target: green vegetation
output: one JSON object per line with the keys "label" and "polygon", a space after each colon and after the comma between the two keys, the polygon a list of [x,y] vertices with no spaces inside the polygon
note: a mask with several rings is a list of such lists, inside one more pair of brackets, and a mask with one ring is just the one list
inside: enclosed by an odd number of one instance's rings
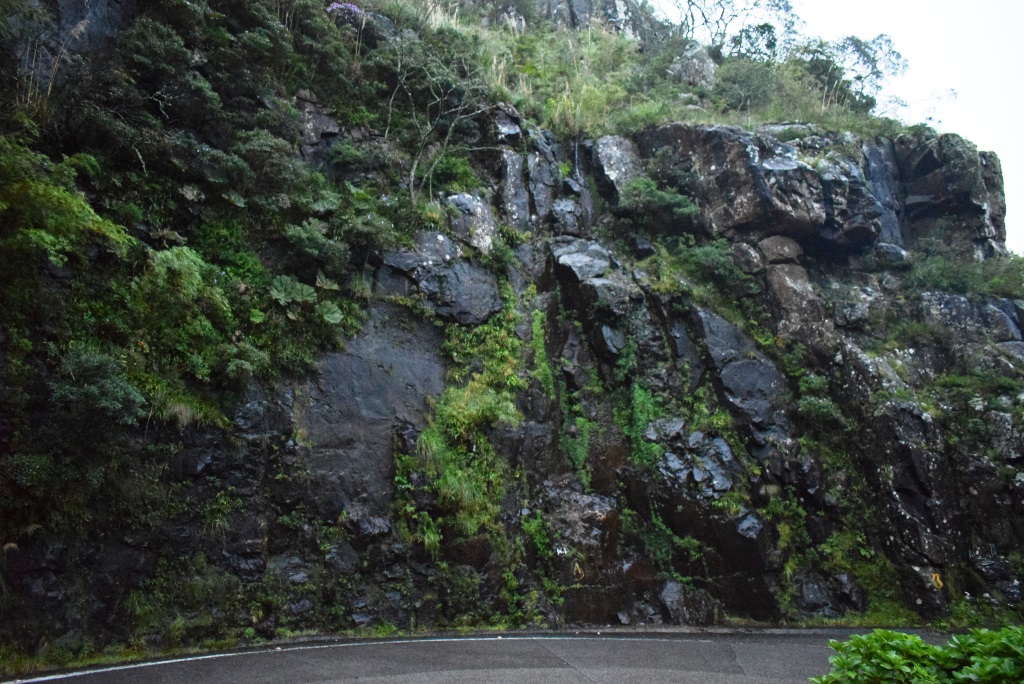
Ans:
{"label": "green vegetation", "polygon": [[545,328],[545,315],[543,311],[534,310],[532,314],[532,348],[534,356],[534,363],[535,369],[533,374],[540,384],[543,391],[549,399],[555,399],[555,385],[553,372],[546,349]]}
{"label": "green vegetation", "polygon": [[911,293],[917,294],[926,291],[937,291],[954,292],[977,297],[988,296],[1018,298],[1024,293],[1024,257],[1012,253],[983,261],[976,260],[973,254],[965,253],[955,246],[936,239],[921,239],[915,246],[916,259],[912,268],[903,278],[903,286]]}
{"label": "green vegetation", "polygon": [[646,521],[635,511],[624,509],[621,516],[624,532],[638,539],[647,557],[651,559],[659,573],[687,585],[692,582],[692,577],[681,573],[680,569],[690,572],[702,572],[703,544],[692,536],[679,537],[666,524],[657,511],[651,511],[650,520]]}
{"label": "green vegetation", "polygon": [[657,293],[691,300],[700,305],[709,307],[744,327],[756,330],[766,313],[753,295],[759,291],[756,282],[738,267],[733,257],[730,243],[725,239],[699,240],[692,235],[683,235],[658,241],[655,245],[656,254],[642,261],[641,265],[651,278],[651,287]]}
{"label": "green vegetation", "polygon": [[656,419],[664,416],[664,411],[652,393],[639,383],[634,383],[632,390],[628,395],[628,402],[615,409],[615,420],[623,434],[628,438],[631,449],[631,460],[639,465],[653,467],[663,455],[664,451],[660,445],[646,440],[644,434],[650,423]]}
{"label": "green vegetation", "polygon": [[1012,684],[1024,679],[1024,630],[1020,627],[1008,627],[998,631],[978,629],[952,637],[945,646],[931,645],[916,635],[880,630],[864,635],[855,635],[845,642],[833,640],[829,643],[837,653],[829,659],[833,669],[829,674],[811,679],[814,684],[866,684],[875,682],[952,684],[958,682],[984,682],[988,684]]}
{"label": "green vegetation", "polygon": [[[139,3],[138,19],[101,49],[84,56],[71,53],[72,34],[43,49],[54,23],[44,3],[14,0],[0,16],[0,125],[0,557],[2,567],[9,555],[58,543],[72,561],[93,558],[111,540],[161,556],[152,573],[104,608],[124,624],[124,650],[99,655],[87,637],[57,644],[41,625],[20,643],[53,666],[225,639],[249,641],[311,628],[340,631],[351,626],[354,580],[328,571],[327,555],[346,539],[346,523],[301,500],[309,478],[290,458],[311,446],[304,434],[253,437],[233,428],[231,419],[263,389],[307,375],[323,353],[338,348],[363,325],[382,251],[410,245],[419,230],[447,231],[445,194],[494,188],[493,114],[496,101],[517,106],[525,128],[550,128],[566,147],[608,132],[627,134],[669,120],[743,125],[794,119],[869,135],[896,132],[898,124],[871,116],[880,79],[901,65],[885,38],[827,43],[787,33],[783,23],[709,30],[718,77],[713,87],[687,85],[672,65],[701,32],[695,24],[653,25],[645,45],[596,21],[587,31],[565,32],[540,21],[533,2],[512,2],[532,23],[528,31],[500,19],[498,4],[373,0],[341,11],[320,0],[212,0]],[[710,506],[732,513],[755,504],[778,532],[787,575],[806,568],[852,573],[871,595],[864,621],[897,622],[915,619],[901,603],[895,568],[849,520],[818,552],[811,548],[807,509],[788,491],[750,486],[762,473],[708,379],[685,397],[669,397],[673,360],[644,367],[645,341],[628,334],[617,364],[595,361],[584,386],[571,393],[550,359],[552,325],[533,288],[518,296],[505,281],[503,309],[482,326],[444,326],[448,381],[414,447],[397,440],[395,478],[398,537],[418,567],[416,591],[437,604],[442,624],[526,625],[562,599],[564,574],[577,561],[539,510],[511,528],[509,511],[530,504],[526,476],[508,463],[495,436],[519,422],[530,377],[560,413],[558,448],[586,491],[609,488],[603,447],[624,437],[635,469],[649,476],[665,451],[643,435],[658,418],[680,416],[689,430],[725,438],[752,476]],[[753,278],[738,267],[730,245],[701,226],[691,162],[660,151],[625,189],[602,231],[651,237],[657,253],[639,263],[662,307],[652,324],[682,320],[698,304],[724,314],[787,366],[803,445],[826,465],[830,492],[847,515],[871,504],[846,457],[858,415],[832,397],[837,379],[809,372],[801,346],[781,353]],[[970,370],[959,360],[924,386],[900,391],[933,409],[953,450],[995,456],[978,397],[1018,396],[1024,384],[1011,374]],[[269,543],[289,538],[260,556],[299,554],[312,570],[306,582],[293,583],[276,567],[248,580],[230,569],[226,545],[251,493],[189,461],[197,446],[238,454],[238,469],[268,467],[257,479]],[[922,239],[919,260],[899,278],[908,297],[936,288],[981,296],[1021,296],[1024,262],[1013,255],[983,263]],[[670,511],[652,510],[648,519],[625,510],[623,526],[664,577],[697,577],[706,551],[699,541],[672,533]],[[381,637],[417,620],[410,569],[401,567],[374,588],[397,592],[408,619],[389,616],[366,630]],[[949,349],[930,325],[904,319],[876,346],[879,353],[920,345]],[[505,226],[491,255],[469,254],[502,279],[515,259],[511,247],[530,236]],[[88,582],[68,579],[68,614],[90,625]],[[202,538],[186,551],[164,551],[163,538],[184,527]],[[5,672],[37,665],[6,644],[0,650]],[[390,299],[441,325],[422,299],[393,294]],[[13,605],[25,593],[0,582],[0,610]],[[587,164],[559,159],[563,177]],[[459,554],[468,549],[486,559],[469,566]],[[21,638],[5,622],[0,637]]]}
{"label": "green vegetation", "polygon": [[516,391],[527,387],[522,377],[522,342],[516,337],[514,329],[519,317],[514,306],[515,295],[506,287],[504,309],[485,324],[472,328],[453,325],[448,327],[445,349],[453,365],[450,371],[452,383],[437,401],[433,418],[418,439],[416,461],[404,460],[399,464],[399,488],[408,490],[415,471],[422,471],[429,483],[427,487],[436,497],[437,511],[419,511],[408,501],[402,510],[416,536],[435,557],[444,541],[444,527],[448,525],[457,538],[448,541],[471,539],[482,532],[497,547],[510,554],[506,531],[500,520],[499,509],[509,476],[507,465],[495,451],[488,437],[488,431],[499,423],[515,424],[521,419],[514,400]]}

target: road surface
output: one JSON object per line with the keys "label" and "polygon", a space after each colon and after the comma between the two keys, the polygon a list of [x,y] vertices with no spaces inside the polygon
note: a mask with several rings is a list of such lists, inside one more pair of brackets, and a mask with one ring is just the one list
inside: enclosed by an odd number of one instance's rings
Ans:
{"label": "road surface", "polygon": [[708,684],[806,684],[809,677],[828,673],[829,638],[845,639],[851,631],[811,630],[800,632],[771,631],[765,632],[620,634],[544,634],[326,642],[273,646],[262,649],[205,655],[12,680],[23,682],[65,682],[69,684],[175,684],[198,681],[207,684],[330,684],[334,683],[387,684],[402,682],[447,683],[575,684],[579,683]]}

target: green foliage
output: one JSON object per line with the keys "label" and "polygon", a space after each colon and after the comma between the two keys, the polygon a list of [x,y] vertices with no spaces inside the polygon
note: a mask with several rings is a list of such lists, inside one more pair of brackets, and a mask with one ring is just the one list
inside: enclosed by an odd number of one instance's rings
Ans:
{"label": "green foliage", "polygon": [[903,277],[903,285],[909,292],[938,291],[955,292],[978,297],[987,296],[1017,298],[1024,296],[1024,257],[1013,254],[1001,255],[981,262],[958,248],[933,239],[921,239],[915,246],[920,255],[909,272]]}
{"label": "green foliage", "polygon": [[1024,630],[1020,627],[1008,627],[998,631],[978,629],[953,637],[943,646],[929,644],[918,636],[878,629],[868,635],[854,635],[847,642],[829,641],[836,654],[829,659],[833,669],[829,674],[811,679],[814,684],[853,684],[881,682],[916,684],[951,684],[961,682],[984,682],[988,684],[1012,684],[1024,679]]}
{"label": "green foliage", "polygon": [[806,512],[790,491],[784,494],[778,493],[771,497],[767,505],[761,509],[762,515],[774,524],[779,536],[778,546],[780,550],[787,551],[791,553],[807,548],[810,544],[810,538],[806,530]]}
{"label": "green foliage", "polygon": [[61,366],[51,388],[53,399],[64,415],[75,423],[82,434],[104,429],[111,429],[116,425],[133,425],[143,415],[144,399],[136,387],[125,378],[123,366],[115,359],[95,349],[76,344],[63,356]]}
{"label": "green foliage", "polygon": [[532,515],[523,517],[521,521],[522,530],[531,540],[538,555],[541,559],[548,560],[552,559],[555,553],[553,542],[555,533],[546,522],[541,511],[535,511]]}
{"label": "green foliage", "polygon": [[545,313],[540,310],[534,310],[532,314],[532,348],[534,355],[534,361],[535,369],[533,373],[546,396],[551,399],[555,399],[555,391],[554,376],[547,352],[545,338]]}
{"label": "green foliage", "polygon": [[882,553],[872,547],[867,536],[867,525],[864,516],[869,511],[859,510],[846,521],[844,528],[832,534],[819,549],[819,561],[826,570],[835,573],[851,573],[868,595],[868,609],[861,616],[847,616],[845,620],[848,624],[906,626],[920,623],[920,617],[904,605],[897,569]]}
{"label": "green foliage", "polygon": [[776,63],[751,59],[735,58],[726,61],[716,72],[715,94],[723,100],[725,106],[730,109],[748,111],[764,109],[771,105],[777,96],[780,86]]}
{"label": "green foliage", "polygon": [[[582,415],[575,415],[575,417],[566,416],[559,442],[559,447],[568,462],[573,468],[583,485],[584,489],[590,489],[591,472],[588,460],[590,452],[591,438],[600,426]],[[574,407],[577,412],[579,407]]]}
{"label": "green foliage", "polygon": [[432,182],[436,186],[450,193],[455,193],[471,191],[479,188],[482,184],[469,162],[466,158],[449,152],[445,154],[433,166]]}
{"label": "green foliage", "polygon": [[696,570],[703,557],[703,544],[691,536],[679,537],[667,526],[657,511],[651,510],[650,520],[645,520],[634,511],[625,508],[622,512],[622,524],[625,532],[636,537],[642,545],[646,556],[652,561],[659,572],[680,582],[689,583],[690,577],[679,572],[682,567],[691,571]]}
{"label": "green foliage", "polygon": [[108,249],[123,251],[131,241],[121,228],[99,217],[93,210],[84,195],[74,189],[75,170],[67,164],[54,164],[45,157],[31,151],[21,143],[0,135],[0,247],[15,272],[6,274],[5,282],[23,269],[32,266],[42,257],[57,265],[64,265],[72,256],[82,254],[87,244],[99,244]]}
{"label": "green foliage", "polygon": [[731,246],[727,240],[719,239],[698,242],[691,234],[662,241],[656,246],[657,253],[644,262],[645,269],[652,278],[652,288],[659,293],[690,297],[700,304],[709,306],[735,320],[742,322],[758,319],[762,313],[752,296],[757,292],[757,286],[751,277],[740,269],[733,258]]}
{"label": "green foliage", "polygon": [[831,398],[829,394],[829,387],[827,378],[813,373],[807,373],[799,378],[799,397],[797,404],[802,420],[817,434],[824,434],[829,432],[841,431],[849,427],[849,423],[839,407]]}
{"label": "green foliage", "polygon": [[619,209],[624,212],[645,227],[659,231],[679,232],[690,227],[699,212],[697,205],[688,197],[672,189],[661,189],[655,181],[650,178],[641,176],[630,181],[623,187],[619,200]]}
{"label": "green foliage", "polygon": [[615,420],[622,432],[629,440],[631,448],[631,459],[639,465],[653,467],[663,455],[663,449],[659,444],[647,441],[643,435],[651,422],[664,415],[664,410],[653,394],[639,383],[634,383],[626,405],[615,408]]}
{"label": "green foliage", "polygon": [[286,306],[292,303],[310,303],[315,302],[317,298],[315,289],[308,285],[301,283],[291,276],[278,276],[271,282],[270,291],[271,296],[279,305]]}
{"label": "green foliage", "polygon": [[[514,392],[527,386],[520,376],[522,342],[516,337],[514,328],[519,317],[514,308],[512,292],[506,291],[506,306],[488,322],[471,329],[455,325],[449,326],[445,348],[453,363],[452,378],[463,383],[449,386],[438,400],[431,423],[421,432],[417,445],[418,466],[429,480],[428,488],[436,495],[439,511],[460,536],[468,539],[485,532],[498,546],[506,535],[498,516],[507,478],[507,465],[494,450],[488,438],[488,431],[499,423],[515,424],[521,419],[514,400]],[[422,518],[413,507],[406,511],[421,541],[440,547],[439,529],[434,522],[426,527],[417,524],[437,517]],[[411,481],[412,472],[402,474],[405,483]]]}

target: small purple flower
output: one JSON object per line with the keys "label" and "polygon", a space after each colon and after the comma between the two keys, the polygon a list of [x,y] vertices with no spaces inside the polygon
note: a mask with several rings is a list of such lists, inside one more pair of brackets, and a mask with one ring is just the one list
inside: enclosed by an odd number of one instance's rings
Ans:
{"label": "small purple flower", "polygon": [[327,13],[338,25],[347,24],[358,28],[366,22],[367,16],[364,10],[356,5],[350,3],[332,2],[326,8]]}
{"label": "small purple flower", "polygon": [[328,14],[339,20],[349,23],[362,19],[365,14],[364,10],[354,4],[348,3],[333,2],[328,5],[326,10]]}

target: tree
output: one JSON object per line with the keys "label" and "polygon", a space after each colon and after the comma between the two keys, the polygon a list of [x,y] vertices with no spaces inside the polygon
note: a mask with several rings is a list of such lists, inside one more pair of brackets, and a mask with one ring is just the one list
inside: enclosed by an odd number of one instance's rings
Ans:
{"label": "tree", "polygon": [[729,36],[741,34],[750,25],[777,25],[782,28],[782,33],[792,32],[796,19],[790,0],[672,0],[679,17],[679,28],[685,36],[719,47],[724,46]]}
{"label": "tree", "polygon": [[823,110],[833,106],[848,107],[860,111],[870,111],[875,105],[875,97],[881,88],[885,78],[902,73],[906,67],[906,61],[895,49],[889,36],[882,34],[869,41],[851,35],[831,43],[819,39],[807,41],[791,50],[789,59],[797,64],[816,81],[821,92]]}
{"label": "tree", "polygon": [[491,108],[488,99],[489,92],[471,54],[453,42],[443,47],[438,40],[427,45],[418,35],[407,32],[389,41],[388,48],[394,83],[389,99],[385,138],[392,134],[397,112],[403,112],[402,124],[413,154],[407,181],[410,197],[414,203],[423,183],[429,186],[435,170],[463,127]]}

